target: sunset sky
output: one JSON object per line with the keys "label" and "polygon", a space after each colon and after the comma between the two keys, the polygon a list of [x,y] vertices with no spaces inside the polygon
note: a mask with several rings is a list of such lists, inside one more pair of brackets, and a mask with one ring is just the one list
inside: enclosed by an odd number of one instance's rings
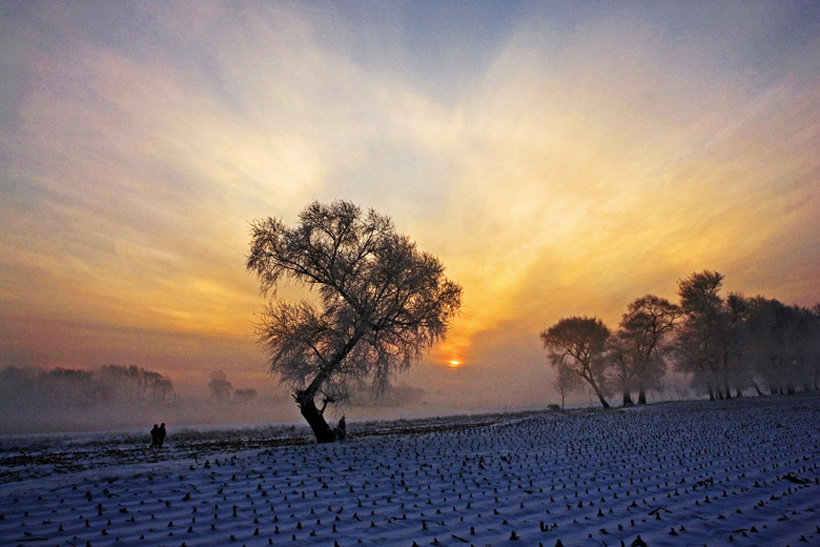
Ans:
{"label": "sunset sky", "polygon": [[630,301],[649,292],[675,300],[676,280],[706,268],[725,274],[727,289],[807,306],[820,303],[820,2],[726,2],[36,2],[0,1],[0,366],[93,367],[110,363],[139,366],[168,375],[183,393],[204,390],[212,370],[224,370],[235,387],[276,392],[254,337],[254,315],[263,305],[256,280],[245,271],[249,220],[272,215],[292,224],[307,202],[345,199],[392,217],[398,230],[441,259],[450,277],[464,286],[464,305],[449,338],[399,381],[424,390],[428,405],[494,407],[556,402],[538,333],[563,316],[596,314],[614,327]]}

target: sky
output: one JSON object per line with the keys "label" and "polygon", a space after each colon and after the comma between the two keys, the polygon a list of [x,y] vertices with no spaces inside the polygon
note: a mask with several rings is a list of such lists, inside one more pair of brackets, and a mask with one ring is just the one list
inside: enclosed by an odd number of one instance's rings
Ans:
{"label": "sky", "polygon": [[614,327],[630,301],[649,293],[676,300],[676,281],[704,268],[724,273],[726,289],[811,307],[820,299],[820,3],[807,2],[45,2],[0,1],[0,366],[83,367],[130,363],[166,374],[180,391],[205,391],[211,371],[224,370],[235,387],[285,394],[267,374],[264,355],[255,341],[254,316],[264,305],[256,280],[245,269],[251,219],[272,216],[293,224],[307,203],[345,199],[393,218],[397,229],[437,256],[464,290],[464,305],[447,338],[397,381],[433,408],[506,407],[546,404],[557,400],[539,333],[563,316],[595,315]]}

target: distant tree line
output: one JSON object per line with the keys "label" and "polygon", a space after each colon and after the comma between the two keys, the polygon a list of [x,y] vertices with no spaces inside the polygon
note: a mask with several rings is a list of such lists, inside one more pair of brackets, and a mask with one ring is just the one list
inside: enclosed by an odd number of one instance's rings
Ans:
{"label": "distant tree line", "polygon": [[39,407],[44,408],[89,408],[99,404],[122,402],[127,403],[156,404],[172,402],[175,396],[174,386],[170,380],[161,374],[135,366],[107,365],[95,370],[75,369],[57,367],[50,369],[11,366],[0,370],[0,405],[7,409]]}
{"label": "distant tree line", "polygon": [[175,427],[184,424],[253,422],[269,418],[269,406],[284,408],[288,400],[258,394],[254,388],[236,389],[223,371],[216,371],[204,377],[201,387],[210,390],[209,396],[200,393],[186,394],[186,389],[178,390],[169,378],[160,373],[137,366],[108,365],[97,368],[10,366],[0,370],[0,434],[111,429],[126,427],[145,427],[153,423],[165,422]]}
{"label": "distant tree line", "polygon": [[624,407],[634,404],[632,393],[638,393],[638,404],[646,404],[646,391],[662,389],[664,375],[670,368],[689,377],[693,388],[709,396],[710,400],[740,397],[744,391],[752,390],[759,395],[766,393],[792,394],[799,390],[820,390],[820,304],[810,308],[786,305],[776,300],[758,296],[748,298],[739,293],[721,294],[724,276],[717,272],[707,270],[678,281],[679,304],[650,294],[632,301],[615,330],[611,330],[599,318],[575,316],[561,319],[540,334],[554,372],[553,385],[563,399],[566,394],[587,384],[605,409],[610,407],[607,398],[620,391]]}

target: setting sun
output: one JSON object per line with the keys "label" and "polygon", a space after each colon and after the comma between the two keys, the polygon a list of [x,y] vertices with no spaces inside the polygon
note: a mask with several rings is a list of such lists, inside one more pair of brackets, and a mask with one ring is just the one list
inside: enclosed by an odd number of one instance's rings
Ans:
{"label": "setting sun", "polygon": [[452,368],[456,368],[460,366],[461,364],[461,362],[457,360],[451,360],[447,362],[447,366],[448,366]]}

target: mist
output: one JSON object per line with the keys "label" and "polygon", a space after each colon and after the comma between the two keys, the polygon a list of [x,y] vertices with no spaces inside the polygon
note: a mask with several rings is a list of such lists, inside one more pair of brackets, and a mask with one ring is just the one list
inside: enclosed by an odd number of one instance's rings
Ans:
{"label": "mist", "polygon": [[148,429],[152,423],[187,424],[255,423],[296,420],[297,416],[288,398],[277,393],[260,395],[252,388],[233,388],[224,372],[216,371],[210,376],[213,384],[215,374],[221,374],[224,384],[221,391],[203,396],[178,392],[171,380],[161,374],[135,366],[106,365],[95,369],[65,368],[56,367],[51,369],[11,367],[0,369],[0,410],[5,418],[0,425],[0,434],[13,434],[144,428]]}
{"label": "mist", "polygon": [[[288,390],[271,378],[264,384],[256,384],[252,387],[221,370],[203,371],[201,377],[179,386],[168,376],[136,366],[107,365],[93,368],[77,368],[7,367],[0,369],[0,411],[4,418],[0,424],[0,434],[5,435],[144,429],[147,433],[152,424],[164,422],[171,430],[201,425],[303,424],[302,417]],[[507,369],[506,379],[492,367],[452,370],[434,366],[434,372],[423,370],[420,376],[434,375],[433,389],[418,387],[419,379],[411,372],[409,380],[400,379],[382,393],[357,392],[345,404],[329,406],[328,419],[337,420],[343,415],[357,421],[404,419],[545,407],[556,401],[556,394],[550,390],[546,368],[542,378],[527,378],[520,366]],[[567,400],[572,407],[588,405],[586,393],[578,392]],[[447,394],[453,388],[463,394],[455,400]]]}
{"label": "mist", "polygon": [[[5,435],[141,429],[147,432],[152,424],[164,422],[172,429],[198,425],[281,424],[301,424],[302,418],[289,392],[271,379],[265,385],[256,385],[263,392],[233,380],[224,370],[214,370],[203,374],[198,383],[187,383],[179,389],[171,379],[159,373],[135,366],[106,365],[94,368],[77,368],[7,367],[0,369],[0,411],[4,418],[0,423],[0,434]],[[328,407],[328,416],[334,420],[346,415],[357,420],[393,419],[441,415],[449,411],[466,413],[474,410],[467,404],[458,408],[443,409],[436,401],[435,394],[401,380],[383,393],[357,393],[345,404]]]}

